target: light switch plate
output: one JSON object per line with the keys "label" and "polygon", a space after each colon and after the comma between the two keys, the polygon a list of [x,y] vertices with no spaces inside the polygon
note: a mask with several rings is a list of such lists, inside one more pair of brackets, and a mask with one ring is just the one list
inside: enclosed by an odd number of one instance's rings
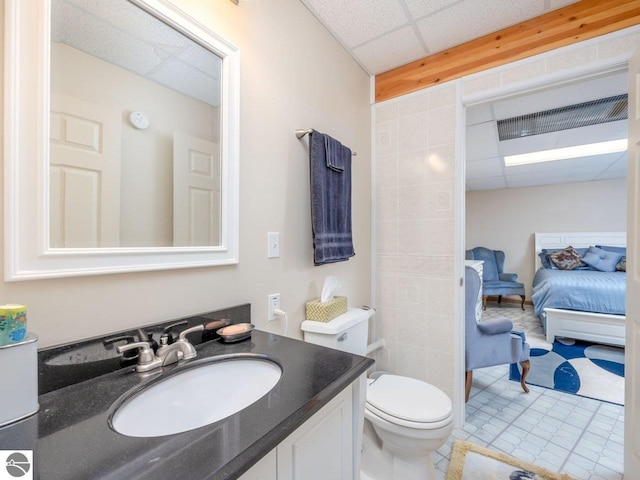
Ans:
{"label": "light switch plate", "polygon": [[280,256],[280,241],[279,232],[268,232],[268,258],[276,258]]}

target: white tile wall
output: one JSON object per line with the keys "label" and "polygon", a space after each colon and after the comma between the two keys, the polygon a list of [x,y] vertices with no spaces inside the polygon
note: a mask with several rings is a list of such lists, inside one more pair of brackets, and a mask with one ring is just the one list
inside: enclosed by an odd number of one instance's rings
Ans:
{"label": "white tile wall", "polygon": [[627,54],[634,51],[640,44],[640,33],[633,33],[635,34],[630,34],[604,41],[598,44],[598,57],[602,59],[616,57]]}
{"label": "white tile wall", "polygon": [[[456,87],[447,85],[405,97],[396,102],[382,106],[376,112],[375,143],[383,148],[377,150],[376,171],[378,175],[392,174],[376,181],[377,223],[376,274],[378,335],[387,335],[387,351],[377,352],[378,367],[431,382],[448,391],[452,391],[452,364],[447,345],[451,337],[452,311],[447,298],[452,294],[454,221],[453,216],[455,116]],[[426,314],[432,315],[438,325],[431,329]],[[440,363],[442,358],[447,360],[434,369],[428,365]],[[430,331],[438,340],[430,340]],[[393,164],[397,160],[397,174]]]}
{"label": "white tile wall", "polygon": [[571,51],[564,54],[560,54],[547,59],[546,64],[546,73],[553,73],[558,71],[565,70],[579,66],[585,65],[596,61],[598,57],[597,45]]}

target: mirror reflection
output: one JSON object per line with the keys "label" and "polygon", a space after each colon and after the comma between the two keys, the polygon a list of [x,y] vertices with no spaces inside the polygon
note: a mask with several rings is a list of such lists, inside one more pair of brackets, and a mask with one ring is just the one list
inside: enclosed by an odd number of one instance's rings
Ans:
{"label": "mirror reflection", "polygon": [[164,247],[171,246],[216,246],[221,244],[221,176],[224,166],[221,161],[220,120],[221,75],[222,60],[212,52],[127,0],[52,0],[51,46],[50,211],[50,247],[61,248]]}

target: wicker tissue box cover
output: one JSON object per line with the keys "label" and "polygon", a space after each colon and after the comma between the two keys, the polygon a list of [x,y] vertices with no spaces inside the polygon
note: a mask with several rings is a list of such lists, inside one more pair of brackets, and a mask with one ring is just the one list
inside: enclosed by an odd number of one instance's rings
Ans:
{"label": "wicker tissue box cover", "polygon": [[319,299],[313,300],[306,303],[306,319],[323,322],[328,322],[347,311],[347,297],[341,296],[337,296],[327,302],[321,303]]}

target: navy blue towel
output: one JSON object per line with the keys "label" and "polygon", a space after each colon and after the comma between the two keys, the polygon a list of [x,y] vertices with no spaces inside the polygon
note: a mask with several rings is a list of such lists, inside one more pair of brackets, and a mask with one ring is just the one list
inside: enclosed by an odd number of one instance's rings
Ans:
{"label": "navy blue towel", "polygon": [[351,204],[351,150],[329,136],[313,130],[310,135],[310,143],[311,210],[314,253],[314,264],[318,265],[343,261],[355,255],[352,239]]}

